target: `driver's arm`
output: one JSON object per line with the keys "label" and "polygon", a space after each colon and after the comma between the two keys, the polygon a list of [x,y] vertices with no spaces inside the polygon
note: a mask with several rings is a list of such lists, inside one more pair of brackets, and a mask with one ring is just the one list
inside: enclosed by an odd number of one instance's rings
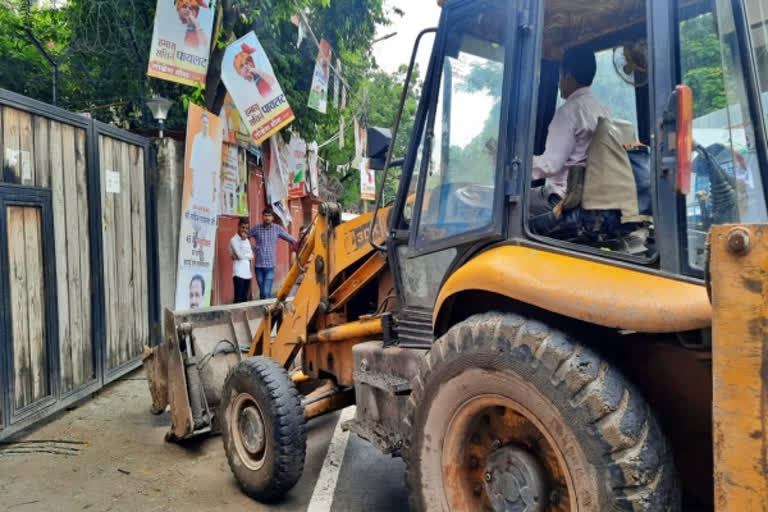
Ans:
{"label": "driver's arm", "polygon": [[560,172],[575,148],[576,142],[576,136],[575,132],[576,126],[575,114],[564,108],[559,108],[549,126],[544,153],[533,157],[533,167],[532,176],[533,180],[549,177]]}

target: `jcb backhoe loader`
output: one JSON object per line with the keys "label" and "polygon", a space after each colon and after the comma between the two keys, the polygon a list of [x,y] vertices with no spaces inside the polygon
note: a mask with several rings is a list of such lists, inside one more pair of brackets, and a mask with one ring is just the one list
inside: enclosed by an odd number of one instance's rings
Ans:
{"label": "jcb backhoe loader", "polygon": [[[404,457],[413,511],[591,511],[768,510],[768,454],[766,365],[768,257],[766,201],[768,164],[766,131],[768,15],[764,0],[448,0],[442,9],[395,203],[340,225],[338,205],[324,205],[275,301],[165,314],[165,343],[147,352],[146,363],[156,411],[171,405],[172,437],[183,438],[212,430],[221,432],[230,466],[243,491],[268,502],[286,494],[302,474],[307,419],[355,403],[357,416],[344,426],[385,452]],[[613,114],[599,121],[585,163],[569,168],[567,192],[545,218],[529,215],[533,155],[542,153],[557,103],[559,59],[572,46],[595,51],[598,65],[592,91]],[[294,298],[286,297],[300,274],[304,276]]]}

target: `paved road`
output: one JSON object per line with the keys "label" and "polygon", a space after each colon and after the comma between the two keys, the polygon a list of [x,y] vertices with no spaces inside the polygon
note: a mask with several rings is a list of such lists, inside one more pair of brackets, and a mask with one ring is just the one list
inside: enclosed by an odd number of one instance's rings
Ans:
{"label": "paved road", "polygon": [[[163,436],[169,425],[168,415],[153,416],[149,412],[150,399],[144,376],[139,372],[110,386],[95,398],[40,427],[16,444],[0,446],[0,511],[24,512],[71,511],[105,512],[110,511],[252,511],[317,512],[332,511],[407,512],[407,495],[404,484],[404,468],[401,460],[385,456],[352,434],[343,447],[344,436],[336,431],[340,412],[309,421],[306,465],[301,480],[283,502],[269,506],[257,503],[240,492],[226,462],[220,436],[181,444],[164,443]],[[338,448],[329,456],[329,444]]]}

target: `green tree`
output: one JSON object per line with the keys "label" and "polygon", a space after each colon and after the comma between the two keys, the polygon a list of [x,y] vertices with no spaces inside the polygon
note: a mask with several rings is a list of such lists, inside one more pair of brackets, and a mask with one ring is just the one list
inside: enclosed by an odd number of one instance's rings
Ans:
{"label": "green tree", "polygon": [[[309,140],[316,137],[320,128],[333,120],[306,107],[317,50],[310,38],[296,49],[297,30],[289,18],[300,8],[307,8],[311,25],[317,36],[326,38],[341,57],[347,82],[351,88],[350,95],[356,95],[359,82],[372,66],[370,49],[376,25],[388,23],[380,0],[220,0],[217,17],[218,35],[214,43],[206,91],[146,77],[147,64],[157,0],[71,0],[61,9],[31,9],[27,0],[0,0],[0,58],[4,63],[0,76],[0,86],[31,96],[42,101],[51,102],[52,66],[40,49],[40,45],[58,65],[59,105],[70,110],[91,112],[94,117],[136,130],[146,128],[148,121],[144,100],[154,92],[175,100],[196,101],[217,113],[225,93],[219,77],[221,57],[227,44],[251,30],[255,31],[270,58],[281,85],[296,115],[293,127]],[[186,121],[185,109],[176,103],[167,122],[168,129],[183,129]]]}
{"label": "green tree", "polygon": [[[355,115],[368,126],[373,126],[392,129],[395,122],[404,84],[407,66],[401,66],[397,72],[389,74],[379,69],[368,72],[358,94],[350,100],[347,111],[344,116],[347,125],[344,131],[344,149],[339,150],[337,141],[325,146],[321,151],[321,156],[328,160],[330,169],[334,172],[337,166],[349,163],[354,158],[354,135],[352,120]],[[418,66],[413,72],[402,114],[400,125],[393,144],[393,160],[404,157],[410,139],[421,90]],[[344,194],[341,200],[345,206],[360,206],[360,192],[359,171],[350,169],[344,183]],[[400,178],[400,168],[391,168],[384,186],[383,203],[391,202],[395,197]],[[320,127],[319,141],[328,139],[338,131],[338,116],[336,123],[329,122]],[[381,173],[377,173],[377,187],[381,187]]]}
{"label": "green tree", "polygon": [[715,21],[712,14],[708,13],[680,22],[680,43],[681,47],[680,56],[683,83],[690,86],[694,93],[694,116],[698,117],[726,107],[727,101],[725,90],[726,82],[723,71],[722,60],[722,48],[715,26]]}

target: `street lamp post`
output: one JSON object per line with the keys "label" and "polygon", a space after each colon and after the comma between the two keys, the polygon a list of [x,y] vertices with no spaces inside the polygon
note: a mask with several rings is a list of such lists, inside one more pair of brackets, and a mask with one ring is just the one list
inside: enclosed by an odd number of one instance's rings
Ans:
{"label": "street lamp post", "polygon": [[173,103],[172,100],[156,95],[146,101],[146,105],[150,110],[154,118],[159,124],[159,137],[163,139],[163,127],[168,114],[169,110]]}

